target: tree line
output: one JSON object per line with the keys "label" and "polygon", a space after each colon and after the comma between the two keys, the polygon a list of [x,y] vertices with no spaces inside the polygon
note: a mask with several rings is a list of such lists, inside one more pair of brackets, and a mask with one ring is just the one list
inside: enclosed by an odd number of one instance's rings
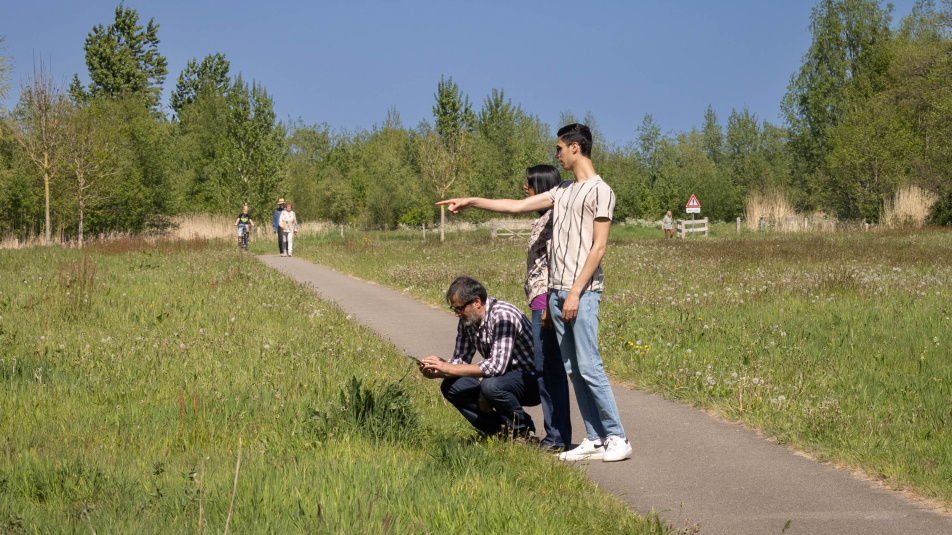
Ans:
{"label": "tree line", "polygon": [[[276,119],[273,100],[262,83],[232,72],[224,53],[191,60],[179,75],[166,108],[159,102],[168,64],[160,52],[159,26],[153,19],[142,25],[136,11],[120,3],[110,24],[94,26],[83,44],[90,83],[84,85],[76,75],[66,86],[40,61],[19,86],[19,101],[0,121],[0,235],[77,237],[114,230],[136,232],[164,229],[174,215],[186,213],[237,213],[246,202],[255,216],[267,219],[277,197],[292,199],[299,217],[381,228],[436,222],[441,217],[433,202],[452,196],[512,197],[521,195],[525,167],[554,162],[555,128],[575,121],[590,125],[596,137],[592,163],[617,194],[616,219],[657,219],[668,209],[678,212],[692,192],[698,196],[711,219],[727,220],[743,214],[745,201],[751,193],[779,192],[801,211],[824,211],[840,218],[878,221],[884,204],[901,186],[914,184],[941,197],[933,210],[934,223],[952,222],[952,191],[950,187],[952,120],[952,1],[919,0],[910,14],[895,23],[891,7],[872,0],[822,0],[813,8],[809,27],[813,40],[781,103],[782,124],[772,124],[743,107],[722,120],[709,106],[698,129],[669,133],[648,114],[634,130],[632,142],[607,143],[591,113],[581,117],[563,111],[559,125],[549,125],[495,88],[477,104],[448,76],[437,82],[431,118],[406,126],[395,108],[370,129],[345,130],[323,123]],[[10,58],[0,54],[0,98],[11,92]],[[478,210],[460,215],[473,220],[489,217]]]}

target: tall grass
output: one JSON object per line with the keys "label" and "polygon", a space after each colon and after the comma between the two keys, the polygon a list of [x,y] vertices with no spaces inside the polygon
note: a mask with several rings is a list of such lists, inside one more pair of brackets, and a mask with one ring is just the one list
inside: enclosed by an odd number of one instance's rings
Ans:
{"label": "tall grass", "polygon": [[[237,229],[234,223],[236,217],[206,214],[185,214],[169,218],[167,228],[143,233],[138,235],[128,232],[113,232],[87,235],[84,240],[86,244],[130,240],[154,245],[169,240],[221,240],[237,242]],[[30,248],[42,245],[42,234],[36,234],[22,240],[11,234],[0,238],[0,249],[17,249]],[[298,236],[311,237],[334,231],[335,226],[329,222],[316,221],[300,223],[298,227]],[[250,241],[265,240],[275,240],[270,217],[265,220],[257,221],[249,235]],[[64,234],[61,228],[51,239],[51,244],[66,247],[77,247],[76,238]]]}
{"label": "tall grass", "polygon": [[886,226],[891,227],[911,226],[922,227],[929,216],[933,205],[939,200],[937,196],[915,185],[906,184],[898,189],[893,199],[885,201],[881,217],[881,223]]}
{"label": "tall grass", "polygon": [[[93,243],[84,252],[58,248],[6,251],[0,256],[0,514],[0,532],[9,533],[221,533],[228,519],[230,533],[575,533],[579,532],[642,533],[663,531],[657,516],[645,521],[591,485],[581,474],[527,447],[492,440],[474,441],[472,429],[442,399],[436,384],[423,380],[393,348],[300,286],[242,254],[230,243],[196,241],[148,243],[140,239]],[[235,482],[239,443],[242,457]]]}
{"label": "tall grass", "polygon": [[[767,435],[835,463],[858,468],[894,487],[909,488],[952,505],[952,330],[952,234],[935,230],[836,234],[742,234],[740,239],[676,240],[612,239],[604,261],[606,288],[601,307],[600,340],[606,367],[615,379],[708,409],[762,430]],[[491,240],[479,234],[444,244],[388,240],[386,234],[368,234],[360,240],[301,241],[295,254],[438,304],[443,291],[454,278],[465,273],[482,281],[493,296],[523,305],[524,243],[518,240]]]}

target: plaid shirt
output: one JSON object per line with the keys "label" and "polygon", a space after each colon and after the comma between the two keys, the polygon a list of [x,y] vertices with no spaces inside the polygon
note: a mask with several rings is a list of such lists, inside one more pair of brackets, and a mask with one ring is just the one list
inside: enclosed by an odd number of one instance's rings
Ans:
{"label": "plaid shirt", "polygon": [[476,363],[486,377],[500,376],[509,371],[516,370],[535,374],[535,368],[531,324],[525,314],[512,304],[488,297],[486,310],[490,312],[487,316],[485,311],[483,321],[478,327],[466,326],[461,319],[458,325],[458,333],[453,357],[449,362],[453,364],[470,364],[477,349],[485,360]]}

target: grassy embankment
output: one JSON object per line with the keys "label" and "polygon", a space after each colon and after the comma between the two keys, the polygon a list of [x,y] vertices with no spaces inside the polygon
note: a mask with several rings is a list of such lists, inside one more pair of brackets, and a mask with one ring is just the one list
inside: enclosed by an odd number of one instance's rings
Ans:
{"label": "grassy embankment", "polygon": [[[606,367],[615,379],[711,410],[763,430],[766,435],[834,463],[859,468],[895,487],[907,487],[952,506],[952,304],[952,234],[945,231],[786,235],[746,233],[737,238],[732,228],[721,228],[721,238],[678,241],[631,239],[645,230],[622,227],[613,236],[604,264],[607,286],[601,311],[601,341]],[[489,240],[486,233],[450,235],[445,245],[406,233],[371,233],[342,240],[335,236],[299,241],[294,254],[403,291],[431,303],[441,304],[442,293],[454,277],[467,273],[484,282],[492,295],[523,305],[524,238]]]}
{"label": "grassy embankment", "polygon": [[476,442],[460,417],[441,400],[437,387],[413,373],[403,377],[410,364],[391,347],[309,292],[226,245],[198,241],[147,245],[122,240],[79,251],[54,248],[7,251],[0,258],[0,533],[222,533],[229,519],[233,533],[645,533],[662,530],[657,520],[645,521],[593,486],[578,472],[527,447],[491,441]]}

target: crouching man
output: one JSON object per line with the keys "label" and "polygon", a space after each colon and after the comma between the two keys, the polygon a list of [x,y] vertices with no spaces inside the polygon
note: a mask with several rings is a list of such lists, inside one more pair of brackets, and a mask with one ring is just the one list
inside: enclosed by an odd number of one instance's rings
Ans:
{"label": "crouching man", "polygon": [[[443,379],[441,387],[442,395],[476,428],[487,435],[529,437],[535,430],[531,417],[524,412],[523,407],[541,404],[535,369],[531,323],[522,311],[512,304],[488,297],[486,289],[476,280],[461,276],[453,282],[446,294],[446,300],[459,319],[458,330],[453,358],[447,361],[435,356],[426,357],[419,366],[421,372],[426,378]],[[484,359],[476,364],[471,363],[477,349]]]}

